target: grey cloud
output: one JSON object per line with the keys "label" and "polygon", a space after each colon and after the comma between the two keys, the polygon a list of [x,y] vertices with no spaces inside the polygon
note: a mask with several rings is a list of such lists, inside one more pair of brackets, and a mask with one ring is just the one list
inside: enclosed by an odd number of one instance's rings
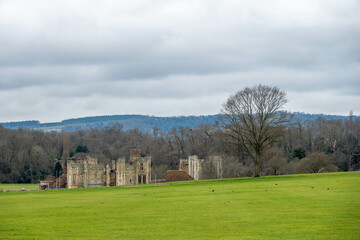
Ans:
{"label": "grey cloud", "polygon": [[[143,69],[144,74],[150,77],[166,75],[172,73],[178,74],[197,73],[203,74],[205,70],[210,73],[228,71],[251,67],[259,67],[259,64],[272,65],[284,64],[296,67],[323,63],[327,63],[320,56],[326,56],[323,51],[332,52],[337,48],[338,42],[347,36],[352,36],[341,52],[353,54],[354,48],[359,39],[359,35],[354,30],[356,22],[343,21],[334,25],[323,24],[315,27],[310,25],[300,26],[283,23],[279,26],[273,26],[270,16],[254,15],[242,20],[234,10],[229,13],[230,17],[225,17],[233,22],[225,22],[222,15],[214,17],[210,13],[200,13],[201,17],[192,21],[181,15],[174,19],[174,26],[160,22],[153,14],[159,11],[150,7],[148,15],[140,16],[125,15],[116,20],[114,24],[104,22],[98,18],[87,16],[73,19],[58,15],[60,19],[51,21],[35,31],[27,31],[22,28],[8,29],[1,35],[8,49],[2,55],[0,63],[4,65],[9,64],[75,64],[79,65],[96,64],[115,64],[121,69],[119,77],[137,77],[138,69]],[[261,8],[252,6],[255,13],[262,13]],[[86,23],[73,23],[74,20],[84,21]],[[149,15],[155,17],[153,25]],[[169,16],[163,13],[159,18]],[[346,62],[346,56],[339,56]],[[100,24],[106,24],[103,29]],[[240,10],[240,6],[233,7]],[[75,12],[75,16],[82,14]]]}
{"label": "grey cloud", "polygon": [[7,89],[12,89],[28,87],[32,86],[57,85],[71,84],[72,83],[83,84],[88,83],[92,81],[98,81],[102,74],[102,70],[101,66],[81,66],[77,65],[73,66],[70,65],[66,66],[56,66],[38,65],[38,66],[0,67],[0,89],[4,90]]}
{"label": "grey cloud", "polygon": [[[67,116],[92,114],[97,115],[103,113],[114,114],[129,110],[126,104],[134,104],[141,110],[150,114],[174,112],[170,104],[167,108],[165,102],[174,103],[181,115],[196,111],[200,114],[211,112],[216,113],[228,95],[244,87],[260,83],[277,86],[287,91],[294,102],[298,102],[294,96],[301,98],[310,94],[319,95],[322,91],[337,97],[343,104],[352,97],[358,100],[360,85],[360,50],[357,45],[360,40],[360,20],[358,16],[360,5],[357,1],[299,1],[295,3],[286,1],[193,1],[189,2],[173,1],[154,1],[150,2],[134,1],[88,1],[84,2],[54,1],[49,2],[37,1],[15,1],[0,1],[0,92],[2,96],[0,103],[11,107],[1,107],[0,110],[10,116],[30,115],[21,109],[29,102],[41,115],[41,109],[57,109],[61,121],[65,112],[70,111]],[[73,101],[79,103],[77,110],[69,110]],[[339,106],[333,103],[334,110],[326,109],[330,112],[338,112]],[[180,107],[182,101],[186,106],[191,100],[190,107]],[[123,109],[116,109],[113,104],[120,105]],[[108,109],[104,101],[111,102]],[[158,107],[151,107],[146,103],[152,103]],[[326,108],[319,103],[318,109]],[[37,96],[28,100],[28,96]],[[141,104],[148,106],[142,109]]]}

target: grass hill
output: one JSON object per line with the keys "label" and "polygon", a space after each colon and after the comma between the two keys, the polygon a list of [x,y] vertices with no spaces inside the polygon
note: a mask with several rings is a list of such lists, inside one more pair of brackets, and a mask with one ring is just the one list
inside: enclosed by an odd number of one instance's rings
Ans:
{"label": "grass hill", "polygon": [[[203,123],[215,123],[218,119],[219,115],[189,116],[167,117],[161,117],[141,115],[113,115],[111,116],[99,116],[70,119],[64,120],[60,122],[46,123],[41,123],[38,121],[30,121],[12,122],[0,123],[0,124],[6,128],[15,129],[23,127],[26,128],[48,131],[52,130],[57,131],[75,131],[94,128],[99,129],[118,123],[122,125],[124,130],[127,130],[137,128],[144,130],[151,130],[154,126],[162,130],[168,131],[174,128],[178,129],[180,127],[194,127]],[[316,114],[294,113],[294,121],[300,121],[304,122],[307,120],[314,120],[321,117],[327,120],[343,120],[349,117],[344,116],[330,115]],[[360,119],[360,116],[354,116],[354,119]]]}
{"label": "grass hill", "polygon": [[360,233],[360,172],[348,172],[307,175],[297,175],[199,181],[104,188],[0,193],[0,239],[278,239],[359,239]]}

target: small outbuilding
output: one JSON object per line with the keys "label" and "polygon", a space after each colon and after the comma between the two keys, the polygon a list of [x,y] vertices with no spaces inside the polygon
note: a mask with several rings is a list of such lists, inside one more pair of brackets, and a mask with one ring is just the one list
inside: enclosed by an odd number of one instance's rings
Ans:
{"label": "small outbuilding", "polygon": [[166,182],[175,181],[187,181],[194,180],[194,178],[189,175],[186,171],[182,170],[169,170],[160,178],[166,180]]}
{"label": "small outbuilding", "polygon": [[56,178],[54,176],[48,175],[44,180],[40,181],[40,190],[48,190],[56,188]]}

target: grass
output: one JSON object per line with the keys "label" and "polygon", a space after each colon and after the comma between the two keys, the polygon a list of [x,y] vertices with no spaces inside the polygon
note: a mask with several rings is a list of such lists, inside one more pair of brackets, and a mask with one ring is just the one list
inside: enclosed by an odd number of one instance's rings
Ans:
{"label": "grass", "polygon": [[122,187],[63,190],[0,193],[0,239],[7,239],[330,239],[360,239],[360,172],[305,175],[297,175],[198,181]]}
{"label": "grass", "polygon": [[0,193],[1,191],[14,190],[22,190],[20,189],[25,188],[27,190],[39,190],[39,184],[0,184]]}

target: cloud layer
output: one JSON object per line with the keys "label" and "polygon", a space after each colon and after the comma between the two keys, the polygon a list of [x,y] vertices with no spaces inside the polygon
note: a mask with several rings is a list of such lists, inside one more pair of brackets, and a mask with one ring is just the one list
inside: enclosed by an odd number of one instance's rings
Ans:
{"label": "cloud layer", "polygon": [[219,112],[222,104],[229,95],[247,86],[258,84],[276,85],[288,93],[289,102],[286,107],[289,111],[300,111],[316,113],[346,114],[351,110],[360,115],[360,49],[357,45],[360,41],[360,5],[358,1],[188,1],[36,1],[0,1],[0,121],[10,121],[36,119],[43,121],[58,121],[66,118],[93,115],[133,113],[160,115],[214,114]]}

